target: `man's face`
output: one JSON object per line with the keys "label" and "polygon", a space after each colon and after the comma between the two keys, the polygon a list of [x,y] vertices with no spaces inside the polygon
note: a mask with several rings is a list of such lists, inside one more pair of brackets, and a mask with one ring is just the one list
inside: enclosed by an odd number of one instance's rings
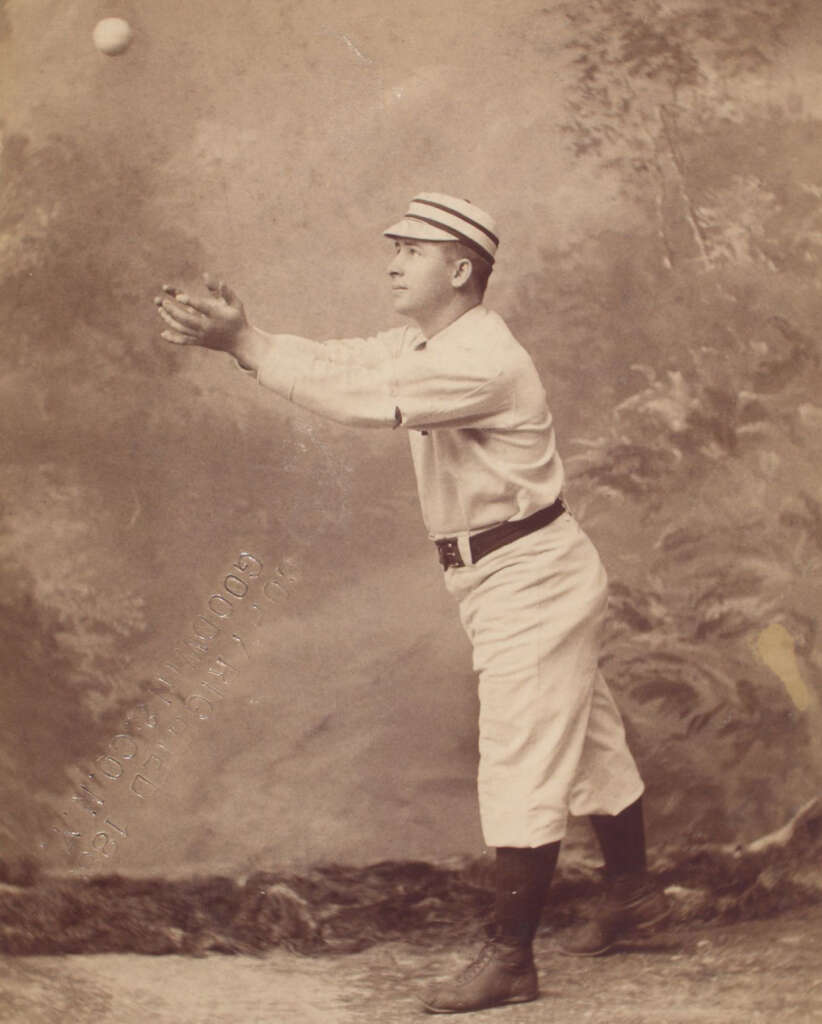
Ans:
{"label": "man's face", "polygon": [[447,247],[442,243],[421,241],[409,239],[395,239],[394,252],[388,266],[395,311],[413,318],[426,317],[444,308],[453,299],[454,293],[453,275],[456,261],[446,258]]}

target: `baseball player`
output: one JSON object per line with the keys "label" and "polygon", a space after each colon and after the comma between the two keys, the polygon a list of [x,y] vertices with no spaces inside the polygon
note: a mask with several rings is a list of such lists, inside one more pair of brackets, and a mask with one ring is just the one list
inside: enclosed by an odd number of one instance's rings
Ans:
{"label": "baseball player", "polygon": [[641,797],[644,786],[628,747],[619,713],[597,665],[608,584],[598,553],[563,501],[563,470],[544,390],[532,361],[500,317],[482,304],[499,243],[493,218],[468,201],[436,193],[422,193],[412,200],[404,217],[383,232],[394,244],[387,270],[395,308],[411,322],[369,338],[318,342],[292,335],[268,334],[248,323],[242,304],[227,285],[207,277],[208,298],[193,297],[167,285],[156,300],[166,341],[226,351],[263,386],[288,401],[347,425],[405,430],[408,434],[424,520],[471,643],[480,686],[478,803],[485,842],[496,849],[495,921],[489,940],[471,966],[423,996],[428,1012],[461,1012],[536,999],[539,990],[531,947],[570,814],[590,816],[604,856],[607,888],[601,912],[565,944],[564,953],[596,956],[633,928],[651,926],[667,914],[667,899],[647,876]]}

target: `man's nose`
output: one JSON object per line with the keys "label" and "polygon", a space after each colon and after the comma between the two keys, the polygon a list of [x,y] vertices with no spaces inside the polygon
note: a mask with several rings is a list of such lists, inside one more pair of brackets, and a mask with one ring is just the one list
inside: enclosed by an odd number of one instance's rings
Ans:
{"label": "man's nose", "polygon": [[389,261],[387,271],[390,276],[397,276],[402,273],[401,260],[401,252],[398,251],[394,253]]}

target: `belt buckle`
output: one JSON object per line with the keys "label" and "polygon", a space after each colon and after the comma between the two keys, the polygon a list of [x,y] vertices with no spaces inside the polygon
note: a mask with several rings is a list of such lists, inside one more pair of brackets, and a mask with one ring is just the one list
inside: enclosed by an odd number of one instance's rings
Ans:
{"label": "belt buckle", "polygon": [[448,538],[437,541],[438,557],[444,571],[450,567],[463,567],[465,564],[460,553],[457,538]]}

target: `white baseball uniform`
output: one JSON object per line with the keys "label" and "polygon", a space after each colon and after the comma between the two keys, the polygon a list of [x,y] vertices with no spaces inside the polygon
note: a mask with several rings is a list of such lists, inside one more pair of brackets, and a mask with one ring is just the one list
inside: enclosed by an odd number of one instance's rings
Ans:
{"label": "white baseball uniform", "polygon": [[563,838],[568,814],[617,813],[638,799],[644,787],[627,745],[619,713],[597,666],[607,598],[607,581],[596,549],[568,511],[549,525],[495,550],[472,565],[469,537],[501,523],[520,520],[552,504],[562,491],[564,476],[544,389],[531,359],[498,315],[479,304],[429,339],[414,325],[385,331],[372,338],[316,342],[290,335],[271,335],[271,353],[258,369],[258,381],[294,403],[346,424],[402,428],[408,429],[424,522],[432,540],[455,537],[465,565],[446,569],[445,584],[458,601],[461,618],[472,644],[480,697],[478,790],[484,838],[489,846],[534,847]]}

